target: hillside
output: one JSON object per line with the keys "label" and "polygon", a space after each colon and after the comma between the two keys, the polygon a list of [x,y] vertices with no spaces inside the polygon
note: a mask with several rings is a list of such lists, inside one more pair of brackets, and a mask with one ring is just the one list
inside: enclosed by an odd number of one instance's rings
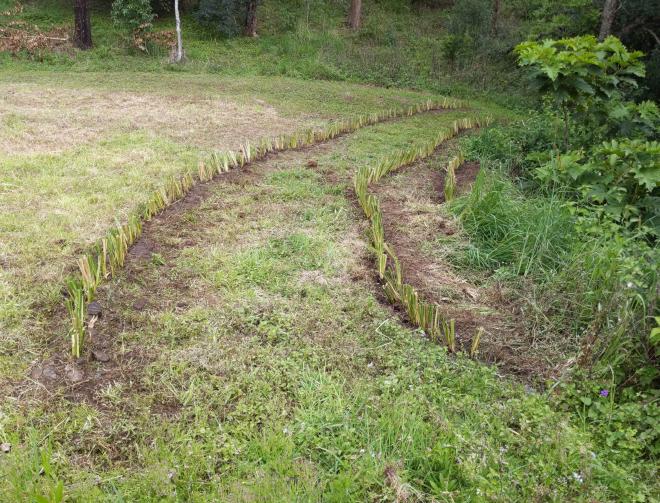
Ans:
{"label": "hillside", "polygon": [[[76,49],[72,6],[61,0],[0,1],[0,392],[0,501],[31,501],[655,501],[658,497],[658,246],[660,231],[660,111],[652,99],[653,55],[638,53],[615,38],[595,39],[603,6],[579,0],[568,6],[534,0],[501,4],[483,0],[444,2],[364,1],[359,30],[346,25],[347,1],[265,0],[258,5],[256,38],[200,22],[200,5],[182,3],[184,61],[173,61],[174,21],[169,2],[135,2],[158,13],[150,29],[130,34],[112,19],[112,1],[91,1],[92,49]],[[541,28],[575,38],[540,43],[534,38]],[[628,26],[626,10],[612,24],[614,34]],[[649,44],[623,33],[624,41]],[[646,23],[654,13],[636,11]]]}

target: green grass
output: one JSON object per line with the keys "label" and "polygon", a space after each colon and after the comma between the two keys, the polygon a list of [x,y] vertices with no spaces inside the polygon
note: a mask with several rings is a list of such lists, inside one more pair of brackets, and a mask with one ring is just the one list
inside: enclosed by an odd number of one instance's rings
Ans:
{"label": "green grass", "polygon": [[652,323],[650,316],[657,292],[657,246],[620,229],[576,204],[569,188],[540,186],[534,175],[537,165],[531,152],[550,150],[554,140],[554,125],[536,114],[505,127],[496,127],[462,142],[470,157],[480,160],[483,171],[472,192],[453,206],[454,213],[459,216],[468,245],[460,244],[449,253],[464,270],[477,270],[509,294],[511,301],[522,305],[530,333],[545,346],[563,347],[568,355],[579,346],[584,364],[596,364],[592,371],[601,378],[638,387],[647,393],[650,382],[657,378],[654,362],[655,349],[647,342]]}
{"label": "green grass", "polygon": [[[41,52],[35,55],[22,54],[17,58],[0,54],[0,65],[10,69],[48,69],[52,71],[137,71],[215,74],[237,76],[285,76],[310,80],[327,80],[366,83],[389,87],[412,88],[476,99],[487,93],[493,101],[510,104],[521,104],[519,94],[507,92],[507,88],[519,82],[508,67],[510,62],[476,63],[458,69],[442,59],[440,34],[445,20],[444,9],[428,9],[422,6],[409,9],[394,3],[364,2],[364,25],[359,34],[351,34],[345,27],[345,7],[341,5],[291,0],[267,0],[260,6],[259,39],[226,39],[198,25],[191,15],[183,15],[183,32],[187,61],[179,66],[168,63],[167,51],[163,50],[151,55],[144,55],[128,50],[120,32],[112,25],[107,4],[97,4],[92,14],[94,48],[89,51],[70,53]],[[23,13],[14,17],[46,29],[56,26],[72,26],[72,16],[69,4],[60,0],[50,0],[46,3],[26,4]],[[167,16],[156,20],[154,30],[174,30],[174,20]],[[12,0],[0,0],[0,9],[12,7]]]}
{"label": "green grass", "polygon": [[[86,362],[88,382],[45,388],[25,377],[29,367],[66,348],[66,320],[60,288],[77,255],[144,200],[167,176],[194,169],[199,158],[212,150],[361,113],[416,103],[438,92],[475,97],[474,110],[510,119],[512,114],[491,102],[519,103],[515,93],[499,93],[510,82],[487,68],[451,69],[438,58],[443,12],[411,13],[392,3],[365,3],[365,27],[358,36],[344,30],[344,7],[330,3],[265,1],[261,10],[259,39],[217,39],[184,15],[185,65],[170,65],[165,54],[140,55],[129,52],[109,19],[107,4],[96,5],[92,16],[96,48],[87,52],[0,55],[0,91],[11,98],[0,103],[0,389],[7,398],[0,406],[0,443],[11,445],[10,453],[0,452],[0,501],[75,501],[390,501],[403,499],[425,501],[644,501],[658,495],[657,464],[636,435],[655,420],[651,400],[644,414],[617,408],[594,389],[577,391],[581,409],[567,407],[564,395],[533,391],[464,356],[453,357],[406,326],[376,299],[363,218],[347,197],[354,172],[414,143],[424,144],[466,111],[412,117],[363,129],[330,145],[279,155],[245,184],[219,184],[200,207],[189,209],[167,226],[149,230],[159,248],[98,289],[104,314],[93,337],[107,343],[115,366]],[[594,290],[608,287],[608,256],[576,251],[565,242],[580,239],[566,230],[564,210],[552,201],[527,199],[503,181],[497,190],[472,200],[472,261],[465,264],[499,268],[501,276],[553,277],[554,305],[560,312],[568,298],[577,308],[559,322],[580,324],[593,308]],[[72,24],[71,4],[51,0],[27,4],[19,18],[45,29]],[[172,19],[157,20],[156,30],[172,29]],[[570,255],[569,267],[557,275],[562,254]],[[424,89],[421,93],[366,84]],[[579,276],[596,268],[600,276]],[[13,3],[0,0],[0,12]]]}
{"label": "green grass", "polygon": [[508,179],[484,170],[478,177],[470,193],[454,205],[454,212],[460,215],[464,229],[470,235],[472,245],[465,251],[465,258],[469,266],[494,270],[499,269],[502,275],[524,276],[554,275],[565,265],[567,256],[575,238],[574,221],[569,210],[560,198],[544,197],[527,197],[518,191]]}
{"label": "green grass", "polygon": [[[0,500],[30,501],[37,495],[48,495],[60,485],[72,501],[390,501],[405,492],[420,500],[486,501],[573,500],[619,501],[654,492],[653,469],[594,442],[589,429],[557,410],[554,398],[497,376],[494,369],[446,352],[403,325],[373,297],[372,268],[358,211],[345,197],[354,168],[389,154],[412,137],[423,143],[453,119],[451,114],[417,117],[361,130],[330,147],[273,158],[265,168],[255,168],[247,184],[219,184],[200,207],[187,210],[167,226],[156,223],[149,236],[158,243],[157,257],[137,263],[99,290],[99,301],[110,309],[108,321],[99,323],[100,337],[112,337],[113,357],[123,362],[124,372],[91,392],[88,403],[66,398],[67,388],[53,389],[46,401],[38,388],[27,387],[20,401],[3,402],[0,440],[11,443],[13,451],[0,457]],[[149,299],[142,312],[131,307],[137,298]],[[311,157],[320,164],[315,171],[305,166]],[[131,364],[137,354],[145,359]]]}
{"label": "green grass", "polygon": [[[3,354],[0,358],[0,367],[5,375],[20,376],[44,335],[41,328],[48,319],[48,313],[62,303],[60,293],[66,274],[74,269],[77,256],[104,235],[117,219],[122,221],[171,175],[180,175],[196,168],[198,160],[214,150],[237,147],[240,142],[321,125],[364,112],[400,107],[425,100],[429,94],[326,82],[306,82],[285,78],[223,78],[212,75],[162,75],[126,73],[112,74],[27,72],[0,77],[0,85],[16,98],[2,105],[9,113],[6,130],[0,130],[0,143],[6,148],[1,179],[0,250],[0,326],[3,332]],[[281,197],[297,198],[297,191]],[[21,127],[17,127],[16,116],[21,117]]]}

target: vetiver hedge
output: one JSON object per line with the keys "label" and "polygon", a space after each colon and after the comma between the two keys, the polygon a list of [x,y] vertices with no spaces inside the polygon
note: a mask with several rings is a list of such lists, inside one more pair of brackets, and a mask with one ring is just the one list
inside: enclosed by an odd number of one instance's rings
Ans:
{"label": "vetiver hedge", "polygon": [[[415,288],[404,281],[401,265],[393,249],[385,240],[382,213],[378,199],[369,192],[369,186],[390,172],[431,155],[439,145],[464,130],[489,125],[490,118],[464,118],[454,122],[450,128],[441,131],[436,138],[427,144],[400,151],[374,166],[365,166],[358,170],[354,180],[355,191],[362,209],[371,222],[370,237],[376,257],[376,268],[385,293],[391,303],[400,305],[406,312],[411,323],[417,325],[433,340],[442,341],[451,352],[456,352],[455,324],[453,319],[447,319],[443,314],[439,305],[422,300]],[[455,188],[455,170],[464,161],[461,153],[447,165],[447,175],[445,179],[445,199],[451,201]],[[470,354],[475,354],[483,329],[479,329],[472,339]]]}
{"label": "vetiver hedge", "polygon": [[428,111],[444,109],[455,109],[467,105],[462,101],[445,98],[438,101],[431,100],[406,108],[364,115],[333,123],[321,130],[309,130],[262,140],[256,146],[246,142],[238,151],[228,151],[212,154],[209,159],[200,161],[198,171],[186,173],[179,178],[171,178],[160,188],[123,224],[119,223],[87,253],[78,260],[78,273],[68,278],[66,304],[71,320],[71,349],[74,357],[80,357],[88,324],[93,321],[87,319],[87,307],[95,298],[97,288],[103,280],[111,277],[124,265],[129,248],[141,235],[143,223],[151,219],[173,203],[183,198],[196,183],[210,181],[216,176],[233,169],[240,168],[253,161],[261,159],[270,153],[309,146],[386,120],[409,116]]}

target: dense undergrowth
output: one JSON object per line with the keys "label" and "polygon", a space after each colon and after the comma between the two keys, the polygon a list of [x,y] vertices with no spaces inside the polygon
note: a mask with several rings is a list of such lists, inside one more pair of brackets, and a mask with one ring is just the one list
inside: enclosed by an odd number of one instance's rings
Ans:
{"label": "dense undergrowth", "polygon": [[[463,143],[468,156],[480,159],[484,168],[470,194],[458,200],[453,206],[471,242],[455,253],[454,260],[464,266],[490,271],[492,279],[508,287],[512,297],[524,307],[530,337],[565,356],[561,379],[551,387],[563,390],[560,401],[610,446],[617,445],[641,458],[656,459],[660,443],[658,404],[657,327],[658,264],[660,255],[657,245],[660,172],[657,137],[660,115],[655,104],[626,101],[626,91],[615,88],[601,101],[596,92],[561,94],[561,78],[556,78],[547,92],[546,108],[506,127],[494,128]],[[593,46],[595,40],[566,40],[566,46]],[[591,398],[600,390],[601,397],[610,397],[607,407]],[[599,86],[598,77],[582,82],[584,89]],[[565,78],[576,68],[569,63],[561,72]],[[548,64],[549,58],[534,60],[536,65]]]}

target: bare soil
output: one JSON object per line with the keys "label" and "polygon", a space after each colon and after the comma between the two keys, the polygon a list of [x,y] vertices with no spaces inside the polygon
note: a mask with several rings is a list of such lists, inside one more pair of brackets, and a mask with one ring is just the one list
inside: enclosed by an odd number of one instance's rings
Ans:
{"label": "bare soil", "polygon": [[[511,373],[530,381],[535,381],[551,372],[546,362],[532,351],[518,307],[509,302],[496,284],[492,285],[471,281],[434,250],[438,236],[453,236],[458,230],[455,218],[449,215],[443,207],[445,174],[444,167],[449,156],[445,144],[435,156],[404,168],[381,180],[372,190],[380,200],[386,241],[392,246],[401,264],[405,281],[414,286],[425,299],[440,304],[447,317],[455,319],[457,339],[463,350],[468,351],[473,337],[480,326],[484,329],[480,347],[480,359],[495,364],[507,373]],[[479,171],[479,163],[465,162],[456,171],[458,195],[469,190]]]}

